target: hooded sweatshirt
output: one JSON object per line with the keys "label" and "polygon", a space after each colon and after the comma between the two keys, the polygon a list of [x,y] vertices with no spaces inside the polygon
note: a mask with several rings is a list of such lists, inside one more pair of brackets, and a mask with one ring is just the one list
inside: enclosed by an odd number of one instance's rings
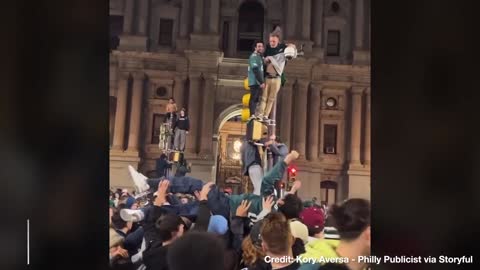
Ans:
{"label": "hooded sweatshirt", "polygon": [[175,122],[174,129],[177,128],[181,130],[184,130],[189,131],[189,126],[190,128],[189,122],[189,118],[185,113],[185,116],[180,116],[180,114],[179,113],[178,117]]}
{"label": "hooded sweatshirt", "polygon": [[[339,240],[323,239],[319,239],[314,241],[306,243],[305,248],[306,252],[301,255],[302,260],[311,259],[308,263],[303,263],[299,270],[319,269],[320,266],[328,262],[341,263],[345,263],[337,253],[336,250],[340,242]],[[337,258],[337,261],[334,260]]]}

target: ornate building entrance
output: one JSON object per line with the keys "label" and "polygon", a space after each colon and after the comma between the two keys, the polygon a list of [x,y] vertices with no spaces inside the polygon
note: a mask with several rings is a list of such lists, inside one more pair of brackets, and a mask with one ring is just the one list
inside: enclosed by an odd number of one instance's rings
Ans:
{"label": "ornate building entrance", "polygon": [[246,124],[241,121],[240,110],[228,114],[220,125],[218,135],[218,152],[216,166],[216,184],[225,190],[229,190],[235,194],[241,193],[252,188],[248,176],[243,176],[242,172],[241,155],[240,151],[244,137],[246,133]]}

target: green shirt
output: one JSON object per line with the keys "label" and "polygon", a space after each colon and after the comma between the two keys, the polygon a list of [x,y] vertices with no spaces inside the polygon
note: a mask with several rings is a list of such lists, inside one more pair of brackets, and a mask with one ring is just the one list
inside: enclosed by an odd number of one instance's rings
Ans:
{"label": "green shirt", "polygon": [[[248,85],[251,86],[255,85],[259,85],[263,83],[263,76],[264,72],[263,61],[261,55],[255,52],[254,52],[250,55],[249,59],[248,74]],[[262,79],[262,81],[258,81],[255,75],[254,70],[254,69],[258,69],[258,71]]]}
{"label": "green shirt", "polygon": [[[263,209],[263,197],[255,194],[247,193],[237,195],[230,195],[230,210],[232,215],[235,215],[237,207],[241,204],[242,200],[246,200],[252,202],[248,211],[248,216],[254,223],[256,220],[258,215]],[[277,181],[281,180],[288,165],[283,161],[281,162],[277,162],[273,168],[268,172],[265,175],[262,180],[261,190],[261,194],[268,193],[274,189]],[[272,211],[276,211],[278,208],[276,201],[272,207]]]}

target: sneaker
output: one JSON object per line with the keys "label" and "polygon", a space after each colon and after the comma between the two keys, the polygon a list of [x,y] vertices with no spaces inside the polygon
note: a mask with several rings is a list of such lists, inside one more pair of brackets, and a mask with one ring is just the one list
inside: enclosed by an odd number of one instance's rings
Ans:
{"label": "sneaker", "polygon": [[141,194],[147,192],[150,188],[146,181],[148,178],[134,169],[131,165],[128,166],[129,172],[130,174],[136,187],[137,187],[139,193]]}
{"label": "sneaker", "polygon": [[120,212],[120,216],[124,221],[129,222],[138,222],[143,220],[145,215],[143,211],[139,210],[125,209],[121,209]]}
{"label": "sneaker", "polygon": [[248,118],[248,121],[250,121],[258,118],[254,115],[252,115]]}

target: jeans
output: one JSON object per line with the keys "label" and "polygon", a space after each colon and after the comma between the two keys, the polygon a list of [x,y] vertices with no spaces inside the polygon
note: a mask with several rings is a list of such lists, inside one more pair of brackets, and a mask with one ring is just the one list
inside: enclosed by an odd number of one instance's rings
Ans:
{"label": "jeans", "polygon": [[257,110],[261,95],[262,91],[262,90],[259,85],[251,85],[253,86],[249,86],[251,95],[250,97],[249,104],[250,115],[257,115]]}
{"label": "jeans", "polygon": [[253,194],[258,195],[262,195],[260,194],[263,176],[263,169],[260,165],[256,164],[249,166],[248,170],[249,176],[251,180],[254,187]]}
{"label": "jeans", "polygon": [[186,137],[186,130],[184,130],[177,128],[175,132],[174,142],[174,146],[176,150],[184,151],[185,147]]}

